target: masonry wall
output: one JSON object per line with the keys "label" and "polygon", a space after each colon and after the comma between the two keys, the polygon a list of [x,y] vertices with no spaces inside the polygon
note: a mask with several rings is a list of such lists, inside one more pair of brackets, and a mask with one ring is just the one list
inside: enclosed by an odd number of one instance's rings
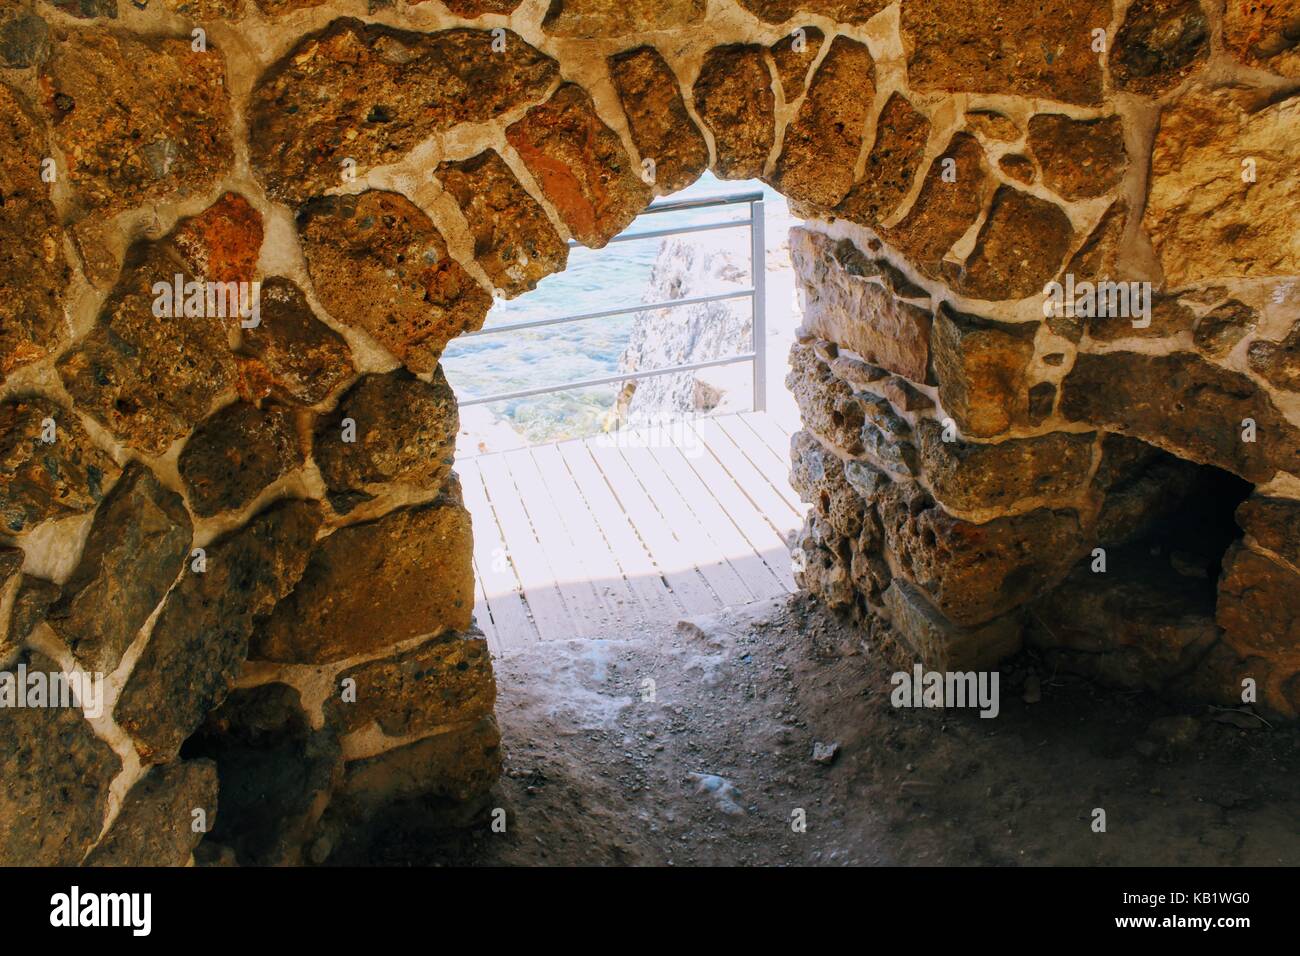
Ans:
{"label": "masonry wall", "polygon": [[[480,326],[494,296],[519,296],[565,264],[568,238],[601,247],[651,201],[712,169],[723,178],[765,177],[810,221],[791,238],[806,301],[806,328],[790,364],[806,427],[791,448],[795,480],[813,507],[794,558],[807,586],[936,667],[993,663],[1030,640],[1106,677],[1205,699],[1239,701],[1243,676],[1258,682],[1261,707],[1291,717],[1300,705],[1300,503],[1300,252],[1294,192],[1300,110],[1295,4],[1162,0],[1007,0],[996,5],[886,0],[446,0],[7,0],[0,15],[0,523],[4,666],[107,674],[104,710],[0,708],[0,863],[326,863],[357,828],[394,801],[416,800],[455,823],[478,811],[500,768],[490,658],[472,622],[472,532],[452,468],[457,406],[437,364],[447,340]],[[1168,605],[1168,583],[1129,573],[1123,553],[1204,480],[1194,463],[1211,463],[1255,488],[1237,513],[1244,535],[1203,569],[1215,597],[1189,592],[1182,611],[1121,630],[1130,608]],[[1158,290],[1151,325],[1043,314],[1043,285],[1067,272],[1078,280],[1148,280]],[[257,326],[207,309],[157,316],[157,283],[262,283]],[[1113,552],[1106,578],[1082,568],[1098,546]]]}

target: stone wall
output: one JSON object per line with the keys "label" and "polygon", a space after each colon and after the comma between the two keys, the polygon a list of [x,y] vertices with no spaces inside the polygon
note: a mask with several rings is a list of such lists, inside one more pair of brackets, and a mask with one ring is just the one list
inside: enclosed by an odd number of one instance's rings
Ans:
{"label": "stone wall", "polygon": [[[566,263],[568,237],[599,248],[652,200],[712,169],[725,178],[765,177],[810,221],[791,240],[805,287],[807,326],[790,374],[807,425],[792,445],[795,479],[813,507],[796,555],[806,585],[939,665],[991,664],[1029,640],[1106,677],[1210,699],[1237,700],[1242,675],[1257,679],[1262,707],[1292,717],[1300,705],[1297,513],[1300,497],[1300,293],[1294,189],[1300,73],[1295,4],[1205,0],[1005,0],[997,5],[898,0],[6,0],[0,12],[0,514],[4,669],[104,673],[103,708],[0,708],[0,863],[321,862],[391,801],[418,800],[453,823],[476,811],[500,769],[490,658],[472,622],[471,528],[452,466],[458,412],[437,362],[448,339],[480,326],[494,296],[519,296]],[[1140,552],[1161,520],[1223,488],[1192,462],[1210,463],[1254,486],[1226,555],[1194,555],[1154,577]],[[1158,292],[1151,326],[1043,315],[1043,284],[1062,275],[1151,281]],[[232,318],[185,289],[257,282],[258,313]],[[1105,579],[1079,578],[1096,546],[1111,550]],[[1166,598],[1198,573],[1206,583],[1173,608]],[[157,308],[170,282],[181,283],[174,312]]]}

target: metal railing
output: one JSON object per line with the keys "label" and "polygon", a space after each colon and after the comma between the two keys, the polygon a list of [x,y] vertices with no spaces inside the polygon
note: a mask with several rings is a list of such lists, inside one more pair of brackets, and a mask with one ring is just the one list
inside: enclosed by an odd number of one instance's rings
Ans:
{"label": "metal railing", "polygon": [[[748,289],[660,302],[646,303],[599,311],[504,324],[465,334],[462,339],[683,306],[749,297],[752,305],[751,351],[720,358],[655,369],[630,371],[608,376],[476,397],[459,402],[464,407],[592,387],[749,362],[753,368],[753,407],[756,412],[766,409],[766,353],[764,196],[760,192],[670,201],[651,205],[641,215],[711,208],[745,203],[749,205],[749,218],[655,230],[622,233],[610,240],[610,244],[748,226],[750,230],[752,284]],[[579,244],[570,240],[570,248]]]}

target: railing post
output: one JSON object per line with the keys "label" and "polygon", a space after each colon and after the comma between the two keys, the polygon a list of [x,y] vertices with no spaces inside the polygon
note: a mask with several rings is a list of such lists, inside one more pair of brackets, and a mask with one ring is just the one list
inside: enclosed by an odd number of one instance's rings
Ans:
{"label": "railing post", "polygon": [[766,316],[765,203],[761,199],[751,202],[751,264],[753,296],[752,306],[753,370],[753,409],[760,412],[766,410],[767,365],[766,358]]}

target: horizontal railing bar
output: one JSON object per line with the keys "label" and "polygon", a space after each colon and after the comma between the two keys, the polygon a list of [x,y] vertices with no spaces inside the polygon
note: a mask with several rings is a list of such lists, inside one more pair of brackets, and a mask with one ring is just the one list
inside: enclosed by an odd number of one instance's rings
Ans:
{"label": "horizontal railing bar", "polygon": [[654,204],[641,211],[640,215],[735,204],[756,202],[764,199],[764,194],[759,191],[739,194],[710,196],[690,199],[674,200]]}
{"label": "horizontal railing bar", "polygon": [[[609,240],[609,244],[637,240],[657,238],[731,228],[743,228],[751,225],[751,219],[739,220],[682,227],[670,228],[633,233],[623,233]],[[584,247],[582,243],[570,239],[568,244],[570,248]]]}
{"label": "horizontal railing bar", "polygon": [[734,298],[752,296],[755,291],[751,288],[743,290],[619,308],[575,315],[533,320],[486,328],[461,335],[458,339],[466,339],[486,335],[595,319],[660,309],[706,303]]}
{"label": "horizontal railing bar", "polygon": [[686,372],[756,360],[758,355],[752,352],[735,355],[720,359],[681,365],[646,371],[628,372],[612,376],[575,382],[529,389],[460,401],[459,405],[463,407],[531,397],[556,392],[560,392],[678,373]]}

